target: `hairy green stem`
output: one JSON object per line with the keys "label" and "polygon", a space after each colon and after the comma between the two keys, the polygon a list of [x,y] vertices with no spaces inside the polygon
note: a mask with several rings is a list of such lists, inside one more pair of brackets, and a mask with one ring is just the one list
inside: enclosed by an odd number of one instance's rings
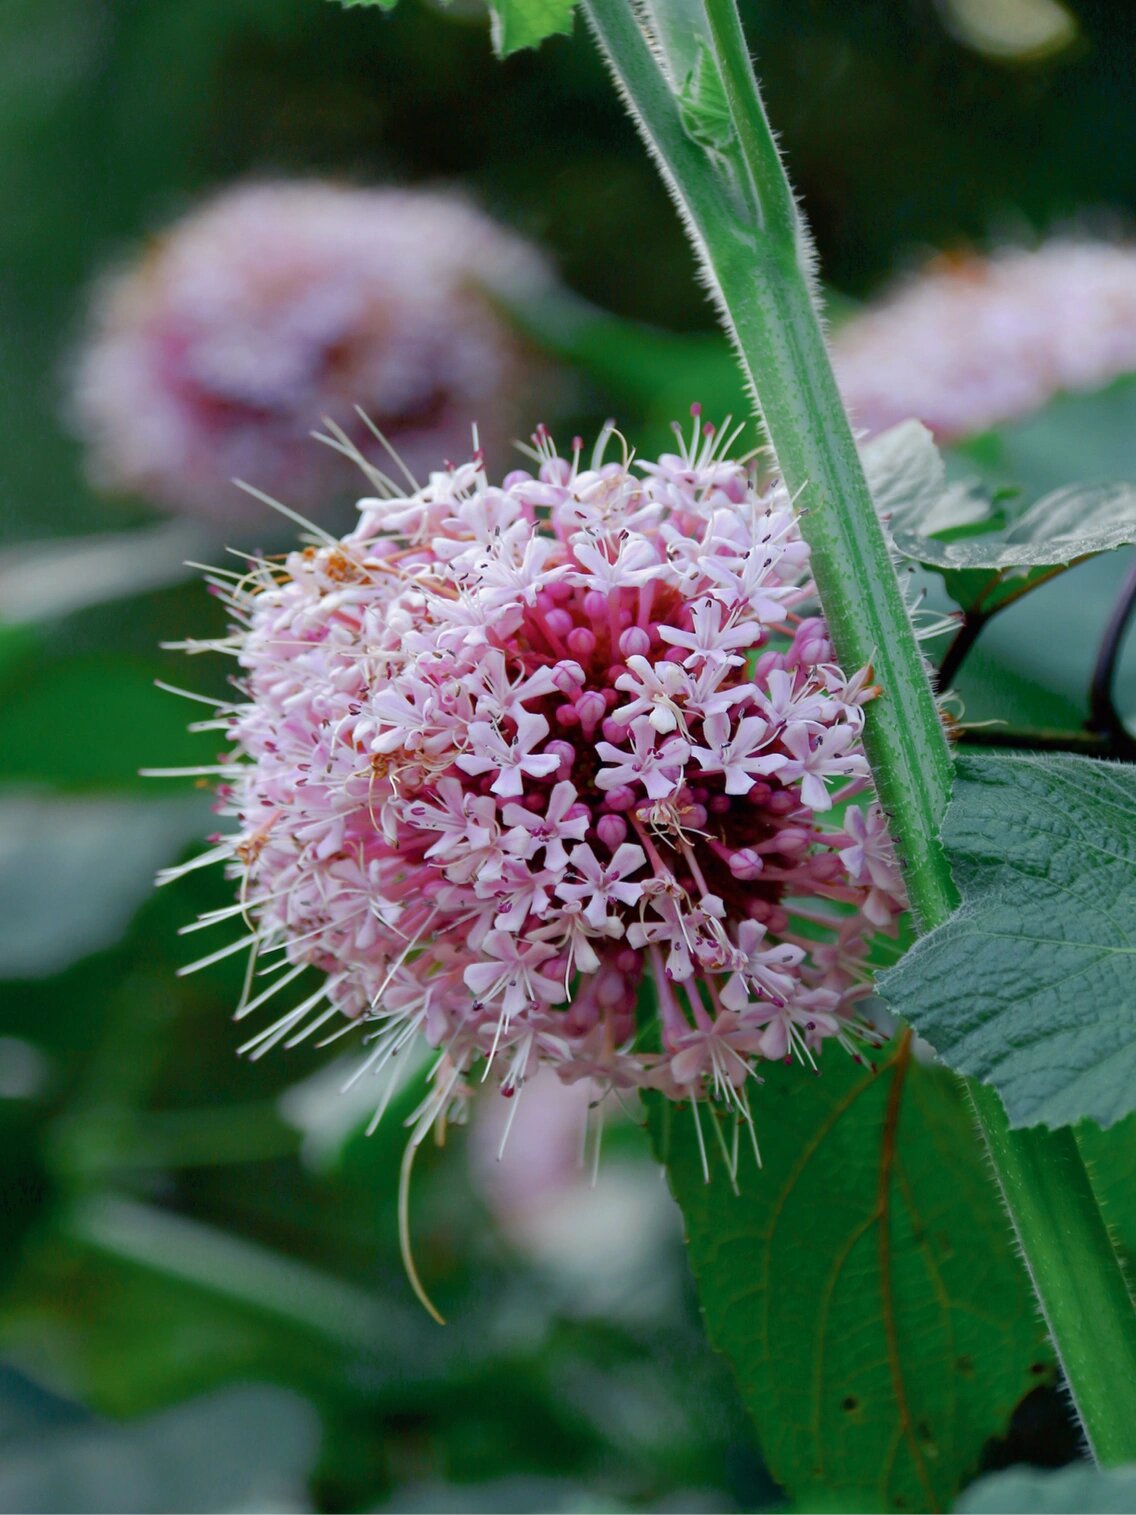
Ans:
{"label": "hairy green stem", "polygon": [[970,1092],[1047,1325],[1058,1352],[1068,1388],[1097,1461],[1107,1466],[1131,1462],[1136,1456],[1136,1419],[1132,1397],[1136,1382],[1136,1332],[1131,1328],[1132,1303],[1072,1129],[1046,1132],[1011,1130],[1001,1101],[991,1088],[972,1082]]}
{"label": "hairy green stem", "polygon": [[[872,664],[882,695],[868,707],[865,740],[876,786],[892,827],[917,921],[925,931],[945,922],[958,898],[938,836],[952,784],[949,748],[829,359],[812,292],[809,244],[752,72],[734,0],[705,0],[694,42],[716,66],[734,130],[729,156],[689,134],[674,93],[688,81],[664,73],[660,55],[674,75],[673,52],[645,33],[628,0],[584,0],[589,22],[698,249],[740,357],[785,483],[797,501],[822,603],[838,657],[846,669]],[[1041,1130],[1011,1131],[997,1095],[981,1087],[974,1091],[993,1164],[1094,1453],[1105,1462],[1136,1459],[1136,1317],[1072,1135]],[[1106,1336],[1112,1349],[1097,1362],[1091,1352]],[[1083,1312],[1072,1310],[1073,1284],[1082,1289]],[[1080,1334],[1089,1315],[1095,1322],[1091,1338]],[[668,0],[653,0],[652,15],[667,8]]]}
{"label": "hairy green stem", "polygon": [[[592,0],[587,7],[592,23],[705,258],[785,482],[798,503],[821,597],[839,657],[849,669],[871,664],[883,694],[870,708],[866,739],[881,801],[890,818],[916,912],[927,927],[945,919],[956,899],[937,835],[950,788],[950,759],[930,686],[831,368],[805,269],[807,242],[763,112],[751,121],[741,141],[749,183],[742,188],[750,216],[684,128],[676,102],[625,0]],[[732,107],[741,83],[727,66],[723,79]],[[720,21],[712,4],[707,13],[720,56]],[[763,134],[767,150],[764,161],[756,160]],[[755,110],[761,107],[750,75]]]}

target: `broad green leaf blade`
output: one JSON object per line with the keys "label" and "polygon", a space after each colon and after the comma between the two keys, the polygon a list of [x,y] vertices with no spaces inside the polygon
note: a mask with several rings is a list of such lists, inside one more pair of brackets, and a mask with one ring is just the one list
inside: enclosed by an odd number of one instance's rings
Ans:
{"label": "broad green leaf blade", "polygon": [[344,8],[363,7],[379,8],[385,10],[391,10],[397,4],[397,0],[337,0]]}
{"label": "broad green leaf blade", "polygon": [[921,532],[903,528],[892,532],[897,549],[906,556],[937,569],[987,569],[1032,568],[1068,565],[1090,556],[1136,541],[1136,487],[1122,483],[1068,486],[1033,503],[1017,516],[1006,530],[953,541],[937,541]]}
{"label": "broad green leaf blade", "polygon": [[1007,596],[1017,597],[1059,569],[1136,540],[1136,487],[1123,483],[1073,485],[1056,491],[1020,510],[1007,512],[1005,497],[976,482],[948,482],[945,464],[927,428],[911,419],[863,443],[860,451],[874,501],[898,553],[941,574],[948,592],[961,607],[992,613]]}
{"label": "broad green leaf blade", "polygon": [[919,941],[879,983],[880,992],[894,1010],[931,1041],[948,1065],[997,1088],[1013,1124],[1060,1126],[1087,1118],[1107,1127],[1136,1108],[1136,769],[1075,756],[959,758],[958,778],[943,837],[964,901],[950,921]]}
{"label": "broad green leaf blade", "polygon": [[893,538],[899,533],[915,533],[922,537],[966,527],[983,527],[990,518],[991,503],[969,484],[948,484],[945,465],[928,428],[914,418],[897,425],[863,443],[860,450],[864,469],[877,511],[883,517]]}
{"label": "broad green leaf blade", "polygon": [[1025,1510],[1040,1515],[1063,1515],[1074,1510],[1080,1515],[1126,1515],[1136,1508],[1136,1465],[1103,1469],[1087,1463],[1079,1463],[1055,1470],[1045,1470],[1015,1467],[982,1478],[969,1488],[955,1506],[958,1515],[1017,1515]]}
{"label": "broad green leaf blade", "polygon": [[1136,376],[1130,374],[1095,392],[1061,393],[1039,411],[972,439],[955,449],[990,477],[1022,485],[1032,498],[1062,487],[1072,478],[1114,478],[1136,481],[1136,457],[1133,450],[1133,437],[1136,433]]}
{"label": "broad green leaf blade", "polygon": [[493,47],[500,58],[517,51],[537,46],[551,35],[571,33],[575,0],[490,0]]}
{"label": "broad green leaf blade", "polygon": [[873,1072],[832,1049],[815,1079],[799,1067],[771,1066],[753,1100],[764,1166],[743,1159],[735,1195],[709,1130],[704,1133],[713,1166],[710,1184],[704,1183],[692,1112],[658,1102],[651,1112],[655,1139],[680,1207],[711,1340],[734,1365],[772,1474],[788,1489],[798,1508],[912,1510],[945,1509],[975,1469],[985,1441],[1003,1430],[1014,1407],[1049,1371],[1050,1362],[1025,1279],[956,1081],[941,1069],[916,1064],[904,1042]]}

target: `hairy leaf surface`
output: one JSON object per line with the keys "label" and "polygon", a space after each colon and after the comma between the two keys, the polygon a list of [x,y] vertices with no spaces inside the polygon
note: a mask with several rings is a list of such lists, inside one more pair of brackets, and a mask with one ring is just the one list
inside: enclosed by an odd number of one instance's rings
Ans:
{"label": "hairy leaf surface", "polygon": [[964,901],[951,920],[922,939],[880,980],[880,992],[893,1009],[930,1040],[948,1065],[996,1087],[1014,1125],[1068,1125],[1087,1117],[1107,1127],[1136,1108],[1136,769],[1075,756],[959,758],[955,796],[945,822],[944,839]]}
{"label": "hairy leaf surface", "polygon": [[1126,483],[1071,485],[1024,505],[1014,491],[993,491],[978,481],[951,482],[929,429],[910,419],[863,443],[861,454],[874,500],[898,554],[942,575],[948,594],[965,610],[991,612],[1073,564],[1136,540],[1136,487]]}
{"label": "hairy leaf surface", "polygon": [[692,1111],[658,1103],[652,1113],[655,1142],[684,1215],[690,1253],[712,1342],[732,1360],[771,1470],[800,1507],[881,1510],[946,1509],[977,1464],[984,1442],[1002,1431],[1017,1402],[1051,1370],[1028,1288],[957,1083],[944,1070],[916,1064],[902,1041],[871,1070],[830,1048],[817,1078],[795,1067],[771,1066],[753,1097],[764,1165],[760,1172],[743,1149],[735,1195],[713,1135],[704,1131],[713,1176],[705,1184]]}
{"label": "hairy leaf surface", "polygon": [[897,548],[907,556],[936,569],[999,569],[1061,566],[1136,541],[1136,487],[1122,482],[1068,486],[1028,505],[1004,530],[948,541],[936,540],[922,532],[903,528],[892,533]]}
{"label": "hairy leaf surface", "polygon": [[928,428],[921,422],[911,418],[867,440],[861,447],[861,459],[877,511],[884,519],[893,538],[899,533],[914,532],[927,536],[963,528],[983,528],[988,522],[991,504],[970,485],[948,484],[945,463]]}

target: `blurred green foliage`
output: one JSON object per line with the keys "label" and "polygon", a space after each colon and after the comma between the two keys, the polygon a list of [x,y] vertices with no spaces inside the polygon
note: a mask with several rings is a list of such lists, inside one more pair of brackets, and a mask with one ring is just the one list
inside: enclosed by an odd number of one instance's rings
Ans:
{"label": "blurred green foliage", "polygon": [[[184,733],[191,710],[153,688],[153,679],[216,693],[227,669],[159,649],[160,641],[220,631],[218,607],[190,583],[30,626],[0,627],[0,813],[11,818],[0,851],[14,952],[1,960],[0,1111],[6,1244],[0,1252],[1,1505],[29,1507],[416,1509],[752,1509],[777,1502],[731,1379],[704,1342],[674,1216],[666,1236],[617,1268],[613,1236],[594,1226],[592,1266],[569,1277],[503,1234],[472,1175],[463,1135],[418,1164],[413,1213],[419,1267],[451,1324],[442,1332],[414,1305],[398,1259],[394,1207],[406,1093],[373,1138],[337,1116],[334,1083],[308,1091],[323,1124],[297,1116],[296,1089],[338,1054],[305,1047],[255,1063],[235,1057],[239,958],[180,979],[175,969],[214,944],[176,934],[195,912],[229,903],[224,881],[199,872],[151,897],[146,880],[196,826],[192,783],[139,780],[139,767],[210,762],[211,738]],[[570,289],[640,330],[595,325],[589,350],[570,353],[582,379],[565,428],[593,429],[609,411],[649,447],[693,398],[735,407],[741,400],[679,226],[582,32],[498,65],[479,8],[405,0],[391,15],[296,0],[9,0],[0,10],[0,530],[4,542],[126,529],[150,518],[145,502],[96,499],[62,420],[68,372],[92,278],[203,193],[242,175],[321,173],[361,182],[452,182],[551,250]],[[935,1],[745,0],[771,109],[817,237],[826,280],[860,299],[925,246],[948,247],[1086,216],[1127,226],[1136,207],[1136,117],[1129,99],[1136,15],[1102,0],[1078,0],[1076,42],[1034,65],[992,60],[951,36]],[[1116,555],[1068,574],[992,625],[961,680],[969,714],[1027,725],[1078,725],[1092,650],[1123,564]],[[955,465],[1038,494],[1076,478],[1135,477],[1132,389],[1079,398],[973,446]],[[987,1459],[1072,1454],[1059,1401],[1049,1398]],[[609,1165],[655,1185],[638,1131],[615,1132]],[[1121,704],[1136,708],[1130,659]]]}

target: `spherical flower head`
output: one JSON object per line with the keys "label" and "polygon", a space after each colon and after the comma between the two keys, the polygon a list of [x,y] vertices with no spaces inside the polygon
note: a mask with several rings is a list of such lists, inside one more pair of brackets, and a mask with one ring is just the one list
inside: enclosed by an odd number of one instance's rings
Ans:
{"label": "spherical flower head", "polygon": [[379,1069],[420,1033],[439,1053],[422,1120],[448,1119],[479,1080],[513,1097],[540,1064],[607,1090],[657,1089],[676,1100],[713,1100],[744,1111],[749,1078],[770,1058],[812,1063],[830,1038],[853,1048],[871,938],[891,931],[904,901],[881,814],[854,803],[870,785],[860,739],[871,676],[841,672],[815,610],[808,551],[784,488],[757,489],[751,470],[726,455],[728,440],[696,427],[693,439],[656,461],[606,460],[607,432],[586,466],[579,441],[565,459],[543,431],[534,438],[533,466],[491,484],[480,460],[436,473],[411,496],[362,500],[357,530],[256,568],[231,589],[244,703],[233,706],[222,804],[239,828],[224,840],[259,953],[281,951],[295,974],[309,964],[325,975],[317,991],[253,1040],[258,1050],[341,1016],[361,1023]]}
{"label": "spherical flower head", "polygon": [[883,300],[847,322],[833,334],[833,354],[838,378],[855,422],[873,433],[913,416],[925,422],[944,443],[970,436],[1038,410],[1061,392],[1097,389],[1136,369],[1136,250],[1125,244],[1060,238],[1032,250],[1007,249],[992,256],[939,257]]}
{"label": "spherical flower head", "polygon": [[536,250],[454,195],[405,190],[353,188],[320,182],[266,182],[238,187],[207,202],[160,237],[138,262],[106,280],[95,297],[89,342],[77,365],[73,408],[94,483],[108,490],[141,495],[171,510],[223,520],[266,516],[232,481],[240,478],[310,514],[355,476],[340,454],[311,444],[310,433],[328,417],[386,471],[392,463],[358,415],[357,406],[390,442],[413,475],[422,477],[442,459],[469,453],[471,417],[493,418],[480,441],[491,454],[507,447],[538,372],[536,362],[492,305],[489,286],[520,292],[546,287],[550,275]]}

